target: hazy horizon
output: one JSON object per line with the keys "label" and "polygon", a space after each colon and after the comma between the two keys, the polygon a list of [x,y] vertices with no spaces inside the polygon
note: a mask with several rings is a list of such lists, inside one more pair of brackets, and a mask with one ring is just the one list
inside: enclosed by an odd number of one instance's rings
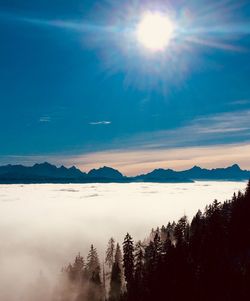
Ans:
{"label": "hazy horizon", "polygon": [[[4,160],[0,158],[0,165],[14,164],[21,164],[25,166],[32,166],[37,163],[41,164],[45,162],[55,165],[59,167],[62,165],[69,168],[70,167],[75,166],[83,172],[87,172],[95,168],[99,168],[106,166],[117,169],[124,175],[129,176],[133,176],[149,172],[157,168],[172,169],[177,171],[186,170],[196,166],[207,169],[220,168],[225,168],[237,164],[244,170],[250,170],[250,160],[249,162],[250,145],[240,145],[242,146],[235,145],[217,149],[216,147],[204,148],[181,148],[165,151],[166,150],[152,152],[152,151],[145,152],[135,151],[125,152],[121,151],[111,152],[104,152],[94,153],[76,156],[72,158],[63,156],[55,155],[47,157],[41,156],[33,156],[29,157],[17,156],[6,157]],[[225,159],[227,153],[230,153],[229,159]]]}

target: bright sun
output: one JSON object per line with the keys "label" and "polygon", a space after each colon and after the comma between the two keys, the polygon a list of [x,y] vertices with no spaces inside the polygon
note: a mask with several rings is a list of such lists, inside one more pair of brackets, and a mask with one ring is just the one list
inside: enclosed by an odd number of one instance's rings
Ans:
{"label": "bright sun", "polygon": [[146,13],[138,25],[136,34],[138,40],[142,45],[150,50],[155,51],[163,51],[168,45],[170,41],[173,36],[174,30],[174,25],[172,21],[165,15],[158,13]]}

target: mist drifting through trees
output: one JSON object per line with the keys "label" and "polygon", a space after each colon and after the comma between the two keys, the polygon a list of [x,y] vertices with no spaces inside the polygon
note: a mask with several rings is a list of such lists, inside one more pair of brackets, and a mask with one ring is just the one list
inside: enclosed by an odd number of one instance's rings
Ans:
{"label": "mist drifting through trees", "polygon": [[250,211],[250,180],[244,193],[234,194],[231,200],[221,203],[216,200],[206,208],[203,213],[199,210],[190,223],[185,215],[176,222],[173,222],[151,231],[149,237],[143,242],[134,243],[133,239],[128,232],[123,240],[123,256],[118,242],[116,246],[113,238],[109,239],[105,262],[101,267],[96,248],[92,244],[85,264],[79,253],[74,262],[62,270],[62,276],[66,290],[59,292],[55,292],[55,300],[74,301],[97,301],[106,300],[111,301],[184,300],[249,300],[250,294],[250,223],[249,219]]}
{"label": "mist drifting through trees", "polygon": [[[159,205],[159,209],[165,217],[166,222],[162,225],[161,215],[156,216],[152,226],[160,226],[149,232],[151,223],[147,222],[143,235],[129,230],[137,227],[135,222],[129,229],[130,218],[127,225],[129,233],[124,237],[117,236],[117,228],[114,223],[110,233],[114,233],[115,239],[106,240],[106,251],[102,242],[96,240],[96,235],[107,237],[106,229],[109,219],[103,225],[103,229],[96,228],[96,220],[92,220],[92,224],[87,227],[84,220],[77,218],[77,222],[82,230],[83,235],[88,235],[89,241],[83,242],[83,237],[70,229],[70,224],[66,223],[67,228],[58,228],[57,236],[51,236],[50,232],[41,227],[41,222],[33,216],[34,226],[43,229],[43,239],[39,236],[31,236],[33,230],[31,227],[29,235],[33,238],[36,248],[30,249],[22,243],[29,240],[24,236],[25,222],[19,223],[19,228],[12,229],[22,234],[19,241],[11,245],[10,228],[6,228],[5,217],[1,217],[2,229],[8,230],[2,237],[2,245],[11,247],[9,254],[5,252],[2,257],[1,294],[1,300],[12,301],[50,301],[129,300],[179,300],[181,292],[185,292],[185,296],[192,295],[192,300],[211,300],[209,282],[215,280],[213,287],[228,286],[224,282],[229,281],[231,290],[237,285],[238,291],[245,292],[244,283],[248,283],[247,277],[248,269],[245,265],[247,255],[230,249],[232,244],[237,245],[239,234],[245,233],[246,241],[248,236],[245,231],[247,225],[238,232],[239,225],[235,222],[242,215],[240,207],[232,204],[239,204],[244,195],[234,196],[233,201],[222,203],[225,196],[219,193],[225,190],[224,183],[220,183],[216,186],[199,183],[196,191],[213,190],[214,195],[219,195],[219,201],[207,207],[204,213],[198,211],[193,220],[189,219],[195,214],[182,210],[189,218],[185,216],[175,222],[168,223],[169,213],[162,204],[167,203],[172,194],[177,198],[171,201],[173,206],[178,205],[177,200],[182,199],[182,209],[189,204],[196,204],[196,208],[203,208],[204,202],[209,203],[201,192],[199,200],[195,194],[193,199],[185,199],[186,185],[172,185],[176,190],[168,190],[169,198],[164,197],[164,202],[157,203],[157,198],[163,198],[161,193],[156,194],[149,193],[156,189],[156,185],[144,187],[141,193],[143,197],[134,206],[143,205],[143,198],[147,205],[152,204],[152,199],[148,202],[144,191],[155,200],[154,207]],[[52,219],[47,218],[48,228],[54,231],[63,220],[58,218],[56,211],[51,208],[58,208],[59,201],[63,207],[63,202],[60,198],[51,201],[48,207],[43,208],[47,215],[50,211],[55,218],[52,225]],[[59,193],[71,195],[70,207],[73,203],[78,211],[77,193],[70,188],[65,189]],[[216,263],[213,268],[211,256],[217,261],[234,264],[226,267],[226,272]],[[235,300],[230,290],[226,295],[222,290],[220,300]],[[42,197],[40,188],[36,186],[30,198],[31,203],[36,195]],[[22,205],[28,216],[31,211],[29,204],[18,202],[17,206]],[[235,226],[230,226],[232,211],[238,216],[234,220]],[[13,208],[14,202],[4,202],[4,208]],[[214,274],[216,269],[216,275],[209,278],[207,272],[208,267]],[[139,196],[135,189],[130,191],[131,195]],[[46,242],[43,249],[38,249],[39,244]],[[64,220],[68,213],[63,209],[62,213]],[[51,272],[50,267],[56,268],[56,275]],[[238,187],[245,187],[245,183],[237,183]],[[167,295],[162,296],[162,289],[167,290]],[[119,200],[115,200],[122,208],[129,203],[121,205]],[[14,280],[15,284],[15,290],[10,289]],[[233,192],[236,183],[230,183]],[[189,189],[195,191],[195,186],[191,184]],[[108,186],[103,185],[101,189],[109,190]],[[128,207],[133,216],[133,206]],[[165,186],[159,186],[159,191],[163,190]],[[56,186],[52,185],[50,189],[56,190]],[[120,220],[127,217],[119,215]],[[27,249],[24,257],[23,248]],[[87,207],[83,207],[85,211],[89,212]],[[123,235],[127,229],[123,227]],[[72,236],[77,243],[72,242]],[[94,198],[87,198],[93,202]],[[42,202],[38,197],[37,202]],[[134,188],[139,189],[136,184]]]}

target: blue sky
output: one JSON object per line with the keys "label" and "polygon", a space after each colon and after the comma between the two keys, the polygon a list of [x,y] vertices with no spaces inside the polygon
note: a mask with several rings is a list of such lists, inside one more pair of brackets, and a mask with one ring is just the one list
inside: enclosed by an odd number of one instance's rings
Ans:
{"label": "blue sky", "polygon": [[[195,162],[207,166],[231,164],[235,160],[246,168],[250,167],[247,155],[232,156],[232,147],[248,147],[250,138],[250,1],[117,1],[71,0],[51,1],[43,0],[31,1],[0,0],[0,163],[31,163],[48,160],[57,164],[62,162],[67,165],[75,164],[84,169],[104,164],[117,167],[128,173],[140,171],[155,167],[187,167]],[[150,10],[167,12],[178,25],[179,30],[164,53],[149,53],[133,40],[133,33],[142,13]],[[185,151],[199,148],[201,153],[210,149],[225,150],[224,160],[215,160],[216,152],[206,160],[196,157],[190,162],[183,159]],[[165,160],[163,153],[171,153],[178,149],[178,158]],[[137,164],[145,152],[152,158]],[[114,153],[126,158],[113,161]],[[133,170],[128,168],[134,164]],[[177,163],[184,160],[182,165]]]}

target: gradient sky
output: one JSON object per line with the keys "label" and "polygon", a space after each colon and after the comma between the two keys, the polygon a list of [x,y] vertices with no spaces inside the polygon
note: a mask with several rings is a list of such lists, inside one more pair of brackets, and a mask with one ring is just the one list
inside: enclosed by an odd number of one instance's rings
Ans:
{"label": "gradient sky", "polygon": [[[238,163],[245,168],[250,168],[250,43],[250,1],[230,1],[207,0],[177,1],[145,1],[43,0],[0,0],[0,164],[13,163],[30,164],[46,160],[58,164],[70,165],[75,164],[85,170],[102,165],[113,165],[129,175],[157,167],[185,168],[195,164],[210,167]],[[133,34],[144,11],[159,11],[169,14],[179,28],[164,53],[150,53],[135,41]]]}

